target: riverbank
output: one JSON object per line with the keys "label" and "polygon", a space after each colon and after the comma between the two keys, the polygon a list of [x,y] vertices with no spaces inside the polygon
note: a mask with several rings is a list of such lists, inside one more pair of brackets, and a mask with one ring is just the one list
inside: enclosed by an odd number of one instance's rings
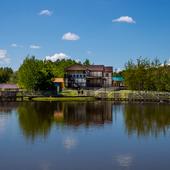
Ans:
{"label": "riverbank", "polygon": [[81,90],[81,93],[76,90],[69,89],[65,89],[62,93],[57,95],[58,96],[49,95],[47,96],[37,92],[33,93],[19,93],[15,96],[1,96],[0,99],[1,102],[6,101],[6,102],[15,101],[86,101],[105,100],[119,102],[150,102],[161,103],[159,102],[166,103],[170,103],[170,93],[168,92],[164,92],[144,91],[138,91],[124,90],[116,91],[112,88],[100,88],[102,89],[92,90]]}
{"label": "riverbank", "polygon": [[117,91],[112,88],[100,88],[102,89],[94,90],[83,90],[83,94],[77,94],[79,93],[75,90],[69,90],[67,89],[62,92],[62,95],[69,96],[74,96],[78,95],[83,97],[85,96],[89,96],[93,97],[97,100],[108,100],[122,102],[153,102],[157,103],[161,102],[166,103],[170,103],[170,94],[169,92],[165,92],[147,91],[141,91],[123,90]]}
{"label": "riverbank", "polygon": [[32,98],[32,101],[71,101],[69,102],[74,101],[93,101],[97,100],[93,97],[38,97],[36,98]]}

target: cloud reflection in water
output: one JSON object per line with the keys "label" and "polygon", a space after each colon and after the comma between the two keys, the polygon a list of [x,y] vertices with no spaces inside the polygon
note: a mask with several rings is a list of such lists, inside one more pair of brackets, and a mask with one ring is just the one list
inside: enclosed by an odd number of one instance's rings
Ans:
{"label": "cloud reflection in water", "polygon": [[115,161],[120,165],[118,166],[126,168],[131,166],[133,162],[134,157],[132,156],[134,155],[128,154],[121,154],[119,155],[118,155],[114,157],[114,161]]}

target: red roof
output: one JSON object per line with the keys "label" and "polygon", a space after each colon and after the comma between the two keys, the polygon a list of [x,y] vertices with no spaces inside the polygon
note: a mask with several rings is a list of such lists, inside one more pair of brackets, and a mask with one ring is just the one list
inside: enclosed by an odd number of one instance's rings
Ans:
{"label": "red roof", "polygon": [[65,71],[83,71],[87,70],[86,66],[79,64],[75,64],[71,66],[66,68]]}
{"label": "red roof", "polygon": [[19,89],[19,87],[15,84],[0,84],[0,89]]}
{"label": "red roof", "polygon": [[99,72],[99,71],[102,72],[112,72],[113,70],[113,68],[111,67],[106,67],[103,65],[89,65],[87,66],[79,64],[76,64],[71,66],[66,68],[65,71],[86,71],[87,70],[92,71],[96,72],[94,71]]}
{"label": "red roof", "polygon": [[91,71],[102,71],[100,72],[104,71],[104,65],[91,65],[87,66],[87,69]]}
{"label": "red roof", "polygon": [[113,67],[105,67],[105,72],[113,72]]}

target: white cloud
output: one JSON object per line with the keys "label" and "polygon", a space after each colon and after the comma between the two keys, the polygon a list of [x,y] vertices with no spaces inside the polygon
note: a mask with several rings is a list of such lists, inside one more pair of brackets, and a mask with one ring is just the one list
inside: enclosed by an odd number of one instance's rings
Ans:
{"label": "white cloud", "polygon": [[12,45],[11,43],[11,47],[17,47],[17,44],[13,43]]}
{"label": "white cloud", "polygon": [[14,43],[10,45],[12,46],[10,47],[18,48],[22,48],[24,46],[20,45],[19,45],[15,43]]}
{"label": "white cloud", "polygon": [[167,60],[163,63],[161,65],[162,67],[166,65],[169,66],[170,66],[170,59],[168,60]]}
{"label": "white cloud", "polygon": [[41,16],[50,16],[54,13],[51,11],[46,9],[39,12],[40,17]]}
{"label": "white cloud", "polygon": [[90,51],[87,51],[87,54],[90,55],[92,54],[92,51],[88,50]]}
{"label": "white cloud", "polygon": [[170,66],[170,58],[167,62],[167,65]]}
{"label": "white cloud", "polygon": [[122,23],[135,24],[136,22],[132,17],[126,16],[122,16],[116,19],[112,20],[112,22],[118,22]]}
{"label": "white cloud", "polygon": [[69,32],[65,34],[64,34],[62,38],[64,40],[71,41],[75,41],[80,39],[80,37],[74,33]]}
{"label": "white cloud", "polygon": [[38,45],[30,45],[30,48],[33,49],[39,49],[42,48]]}
{"label": "white cloud", "polygon": [[10,61],[10,59],[7,54],[7,50],[1,49],[0,50],[0,63],[9,63]]}
{"label": "white cloud", "polygon": [[51,56],[47,56],[46,55],[45,60],[49,60],[53,62],[57,61],[58,60],[69,59],[70,57],[63,53],[57,53]]}

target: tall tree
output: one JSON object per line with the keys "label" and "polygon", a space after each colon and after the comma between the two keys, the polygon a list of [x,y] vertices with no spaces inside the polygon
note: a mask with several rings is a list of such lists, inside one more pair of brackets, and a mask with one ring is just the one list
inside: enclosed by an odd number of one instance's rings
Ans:
{"label": "tall tree", "polygon": [[90,65],[91,64],[89,59],[87,59],[82,63],[85,65]]}
{"label": "tall tree", "polygon": [[1,66],[0,71],[0,83],[7,83],[10,79],[11,75],[13,74],[13,70],[11,68],[7,67],[2,68]]}
{"label": "tall tree", "polygon": [[47,69],[46,64],[45,66],[43,62],[44,61],[35,59],[35,57],[30,57],[32,58],[27,57],[24,61],[20,68],[19,67],[18,74],[18,82],[21,87],[31,90],[45,90],[51,87],[52,85],[52,81],[50,80],[54,77],[51,71]]}

